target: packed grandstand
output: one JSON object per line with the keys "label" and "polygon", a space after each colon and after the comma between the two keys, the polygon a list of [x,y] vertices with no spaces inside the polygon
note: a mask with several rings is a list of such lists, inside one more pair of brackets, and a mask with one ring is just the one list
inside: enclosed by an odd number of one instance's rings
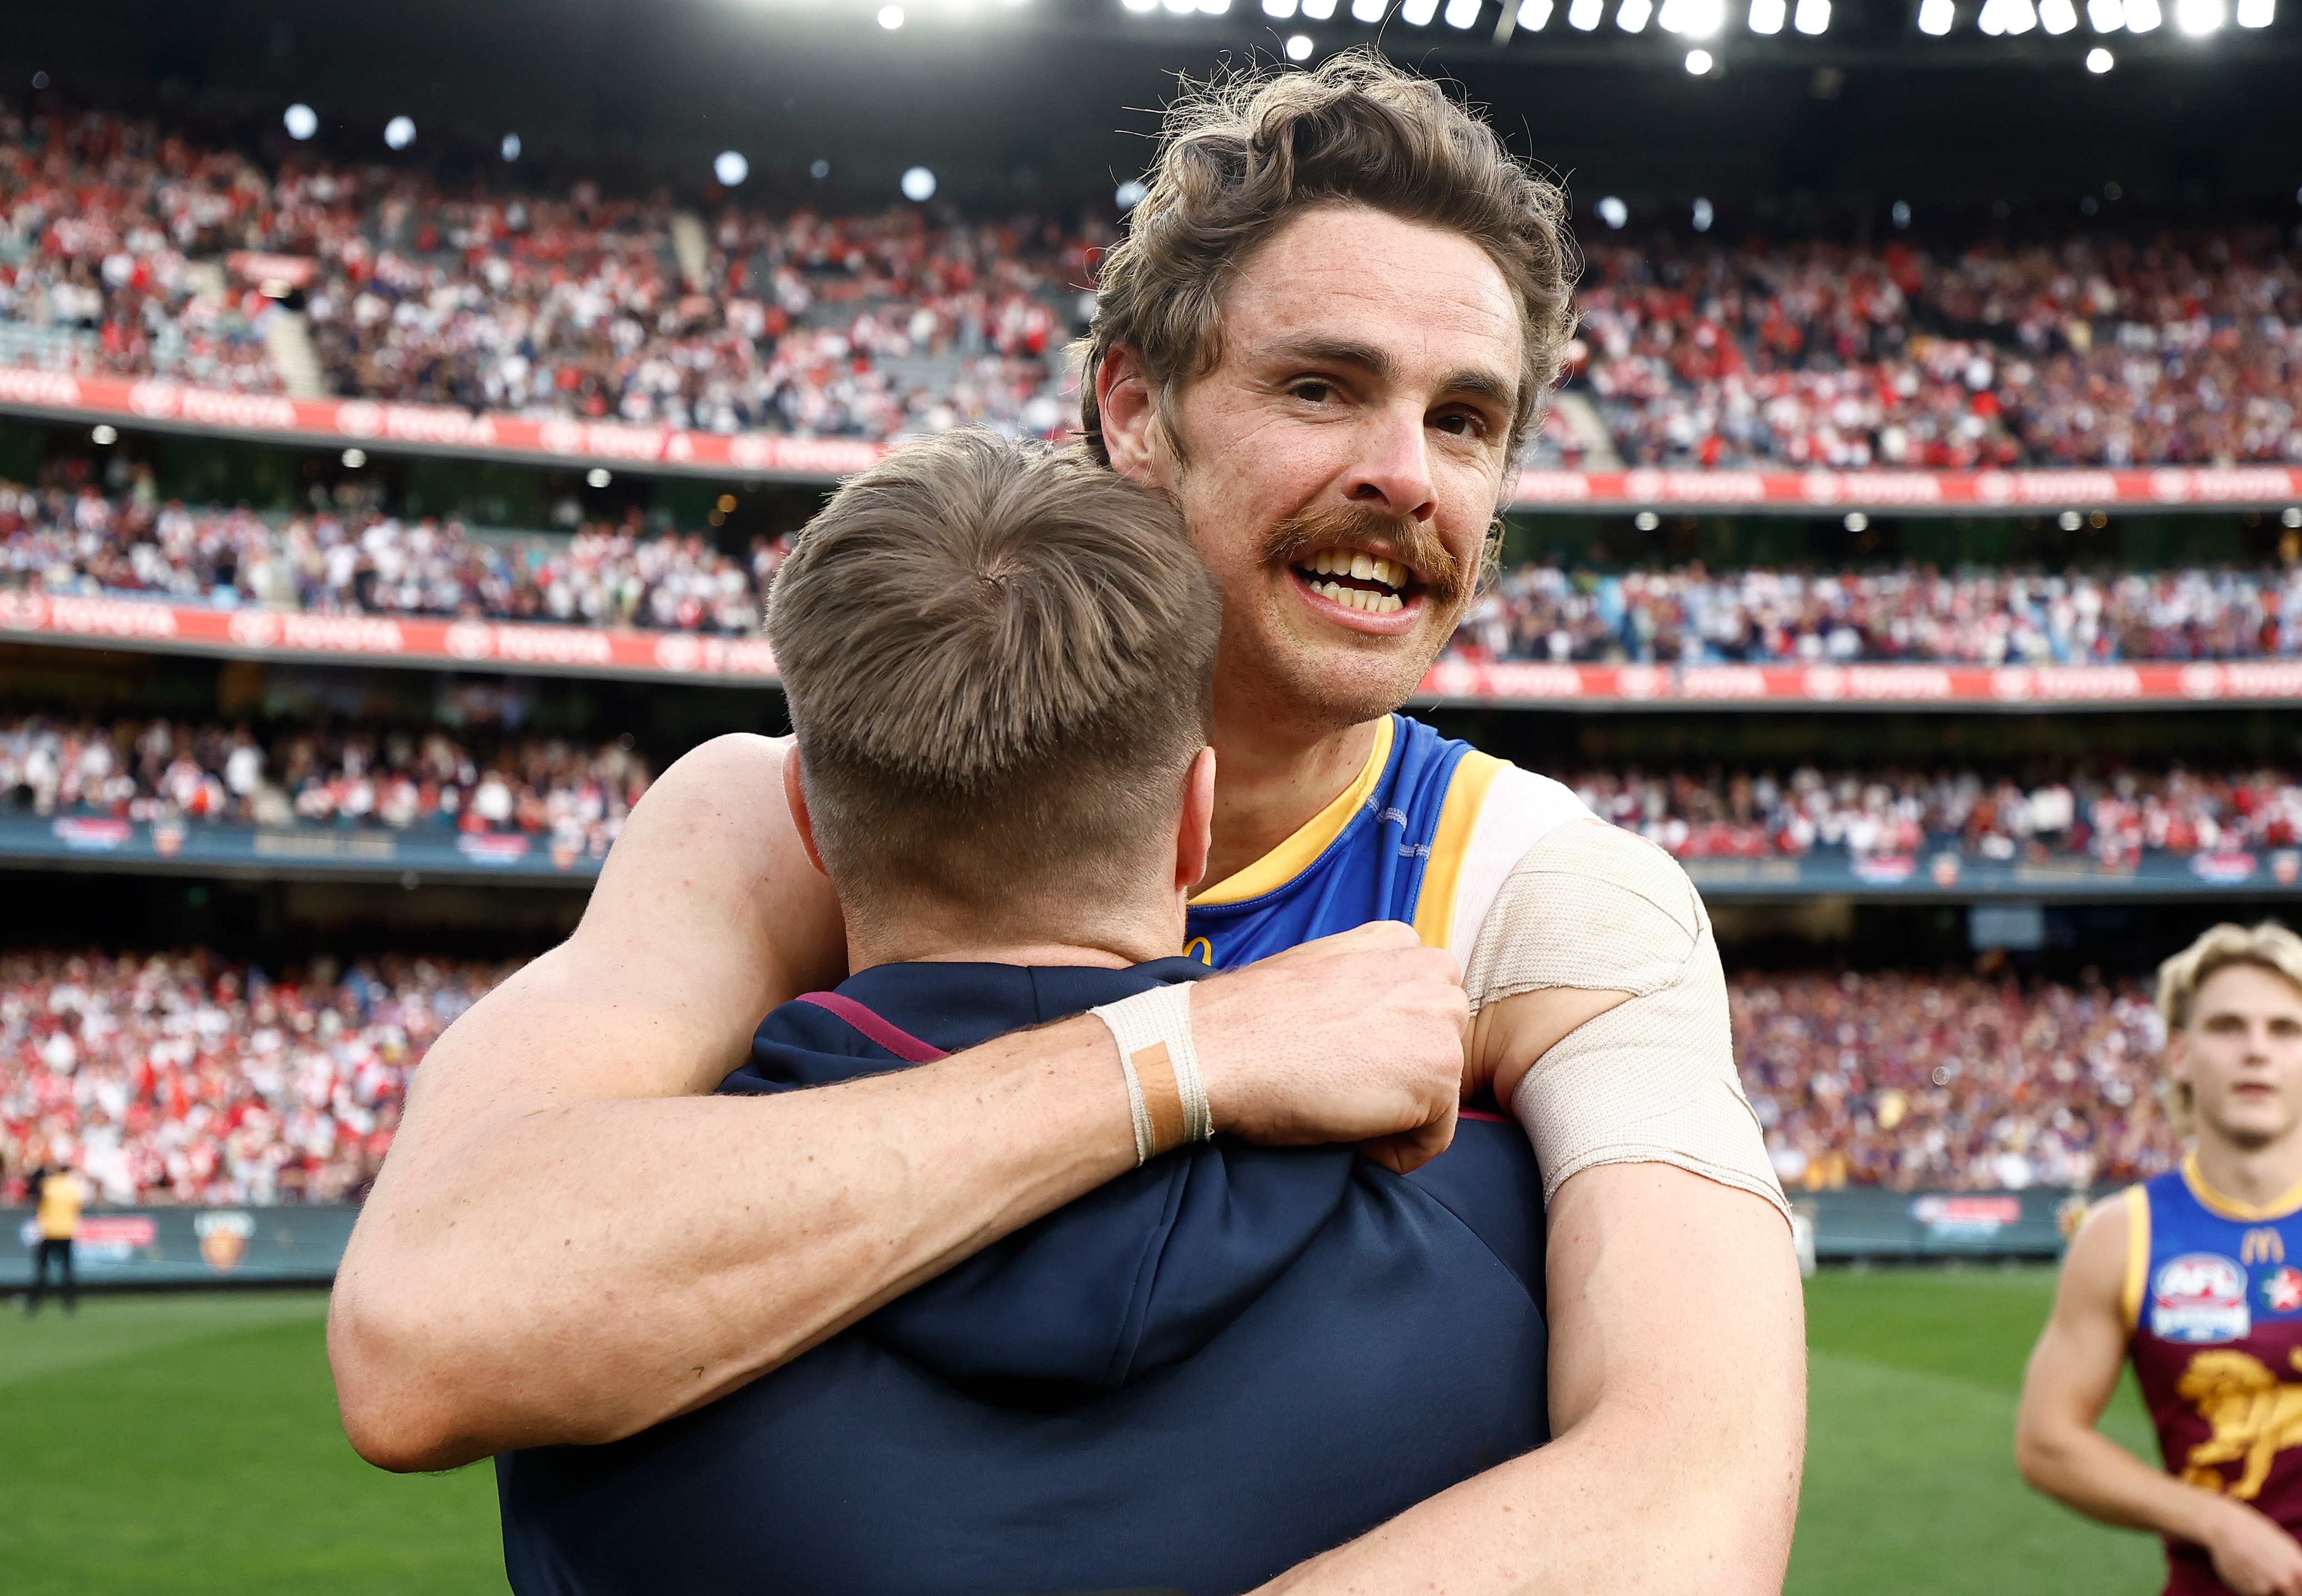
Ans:
{"label": "packed grandstand", "polygon": [[[273,165],[115,114],[45,115],[0,112],[0,361],[61,371],[171,377],[209,388],[285,391],[268,322],[298,315],[323,389],[341,397],[428,401],[505,414],[621,419],[702,431],[880,439],[970,424],[1060,437],[1077,414],[1061,353],[1091,311],[1096,257],[1116,234],[1106,216],[973,222],[918,206],[857,217],[724,206],[710,216],[605,195],[586,181],[562,197],[448,189],[416,171],[337,166],[299,155]],[[1902,234],[1872,251],[1822,243],[1593,245],[1583,282],[1584,335],[1570,349],[1568,384],[1597,403],[1600,436],[1555,416],[1532,458],[1550,462],[1802,467],[2204,465],[2302,460],[2302,257],[2273,231],[2238,227],[2129,237],[2106,228],[2055,242],[1935,248]]]}
{"label": "packed grandstand", "polygon": [[[80,1169],[106,1201],[119,1204],[340,1201],[360,1196],[387,1149],[409,1079],[438,1032],[507,972],[505,968],[420,957],[273,972],[197,951],[173,955],[0,953],[0,1166],[15,1172],[59,1158]],[[1794,1189],[1876,1182],[1900,1189],[2084,1188],[2166,1168],[2176,1145],[2152,1094],[2160,1031],[2147,997],[2136,986],[1854,974],[1739,974],[1730,991],[1743,1074],[1780,1174]]]}

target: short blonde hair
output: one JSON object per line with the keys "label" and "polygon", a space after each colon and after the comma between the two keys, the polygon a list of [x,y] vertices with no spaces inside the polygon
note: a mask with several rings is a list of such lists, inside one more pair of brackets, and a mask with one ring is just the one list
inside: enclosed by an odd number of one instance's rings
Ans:
{"label": "short blonde hair", "polygon": [[[2163,962],[2159,968],[2155,1003],[2169,1036],[2189,1026],[2197,993],[2214,975],[2232,966],[2249,965],[2280,976],[2302,994],[2302,937],[2273,920],[2248,928],[2226,922],[2209,928],[2184,950]],[[2179,1134],[2189,1135],[2193,1128],[2193,1096],[2188,1085],[2163,1078],[2159,1087],[2162,1103]]]}

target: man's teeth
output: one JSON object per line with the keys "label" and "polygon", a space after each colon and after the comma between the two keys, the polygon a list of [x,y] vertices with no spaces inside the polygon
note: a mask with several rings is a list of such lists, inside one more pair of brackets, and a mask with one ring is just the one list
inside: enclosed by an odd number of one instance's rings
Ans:
{"label": "man's teeth", "polygon": [[1333,601],[1346,607],[1378,614],[1394,612],[1403,608],[1403,599],[1397,593],[1376,593],[1332,583],[1314,583],[1310,584],[1312,591]]}
{"label": "man's teeth", "polygon": [[1357,550],[1343,549],[1322,550],[1302,562],[1308,569],[1321,575],[1347,575],[1360,580],[1374,580],[1396,590],[1405,587],[1412,575],[1408,568],[1399,563]]}

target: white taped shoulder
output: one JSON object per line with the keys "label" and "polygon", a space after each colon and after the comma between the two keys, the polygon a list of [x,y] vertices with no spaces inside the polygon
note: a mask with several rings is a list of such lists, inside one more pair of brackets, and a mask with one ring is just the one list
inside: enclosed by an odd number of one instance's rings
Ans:
{"label": "white taped shoulder", "polygon": [[1725,981],[1709,917],[1685,871],[1665,851],[1626,830],[1596,821],[1558,826],[1529,848],[1502,883],[1467,960],[1466,984],[1473,1008],[1546,987],[1626,991],[1632,998],[1569,1033],[1527,1069],[1510,1105],[1534,1144],[1548,1199],[1566,1180],[1587,1168],[1618,1163],[1665,1163],[1754,1194],[1789,1212],[1735,1069]]}

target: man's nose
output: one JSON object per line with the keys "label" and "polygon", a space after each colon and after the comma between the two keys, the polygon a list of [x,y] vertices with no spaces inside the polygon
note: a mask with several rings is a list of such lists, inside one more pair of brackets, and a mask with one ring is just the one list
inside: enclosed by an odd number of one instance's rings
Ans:
{"label": "man's nose", "polygon": [[1426,520],[1435,512],[1435,495],[1432,482],[1427,435],[1421,409],[1400,406],[1384,409],[1372,418],[1345,486],[1346,498],[1395,517]]}

